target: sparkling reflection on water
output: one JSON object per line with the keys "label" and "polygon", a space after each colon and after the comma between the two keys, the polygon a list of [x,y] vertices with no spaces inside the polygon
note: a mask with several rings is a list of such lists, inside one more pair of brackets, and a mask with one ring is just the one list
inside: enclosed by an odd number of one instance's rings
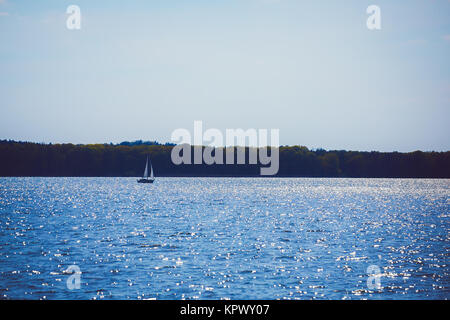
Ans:
{"label": "sparkling reflection on water", "polygon": [[[389,179],[300,179],[250,178],[160,178],[152,185],[137,184],[134,178],[0,178],[0,297],[18,299],[330,299],[449,299],[449,180]],[[65,271],[71,265],[78,265],[82,271],[80,289],[68,290],[66,282],[69,276]],[[381,290],[369,289],[367,269],[372,264],[381,269]]]}

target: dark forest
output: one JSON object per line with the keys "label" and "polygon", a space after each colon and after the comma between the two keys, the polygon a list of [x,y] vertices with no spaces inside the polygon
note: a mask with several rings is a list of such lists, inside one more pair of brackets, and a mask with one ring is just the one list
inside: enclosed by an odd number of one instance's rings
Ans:
{"label": "dark forest", "polygon": [[[259,176],[261,164],[209,165],[204,164],[190,165],[174,165],[171,160],[172,143],[163,145],[156,142],[124,142],[120,144],[91,144],[85,145],[63,144],[47,144],[9,141],[3,140],[0,144],[0,176],[112,176],[117,177],[142,175],[147,155],[151,158],[156,176],[185,176],[212,177],[216,176],[243,177]],[[408,153],[390,152],[371,152],[311,150],[303,146],[281,146],[279,150],[279,165],[278,177],[362,177],[385,178],[450,178],[450,152],[427,152],[417,151]]]}

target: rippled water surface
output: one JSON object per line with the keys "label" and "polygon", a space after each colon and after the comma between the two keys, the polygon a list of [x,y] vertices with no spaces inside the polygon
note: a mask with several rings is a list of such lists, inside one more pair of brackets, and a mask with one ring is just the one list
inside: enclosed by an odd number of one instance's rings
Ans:
{"label": "rippled water surface", "polygon": [[[449,280],[450,223],[449,218],[449,194],[450,180],[354,179],[176,178],[159,178],[153,185],[137,184],[134,178],[0,178],[0,297],[26,299],[312,299],[445,299],[450,297]],[[82,272],[80,289],[69,289],[66,282],[71,275],[67,270],[70,265],[77,265]],[[369,278],[368,266],[380,270],[379,277]],[[381,289],[369,288],[367,284],[380,279]]]}

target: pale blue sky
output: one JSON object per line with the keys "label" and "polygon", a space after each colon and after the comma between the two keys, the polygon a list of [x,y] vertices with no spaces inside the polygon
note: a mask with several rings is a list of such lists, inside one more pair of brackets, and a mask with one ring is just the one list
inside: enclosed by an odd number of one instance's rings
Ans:
{"label": "pale blue sky", "polygon": [[[41,142],[99,143],[141,139],[166,142],[175,128],[192,129],[194,120],[203,120],[204,128],[280,128],[280,144],[298,144],[313,148],[392,151],[435,150],[450,150],[450,0],[378,1],[213,0],[107,1],[38,1],[0,0],[0,138]],[[366,9],[371,3],[381,7],[382,31],[369,31],[366,27]],[[82,17],[81,30],[71,31],[66,28],[66,7],[71,4],[80,5]]]}

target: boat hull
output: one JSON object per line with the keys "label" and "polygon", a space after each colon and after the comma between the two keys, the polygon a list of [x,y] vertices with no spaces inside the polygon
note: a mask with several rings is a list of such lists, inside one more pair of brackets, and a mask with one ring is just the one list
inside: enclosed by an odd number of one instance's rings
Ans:
{"label": "boat hull", "polygon": [[140,183],[153,183],[154,181],[154,179],[138,179],[137,182]]}

